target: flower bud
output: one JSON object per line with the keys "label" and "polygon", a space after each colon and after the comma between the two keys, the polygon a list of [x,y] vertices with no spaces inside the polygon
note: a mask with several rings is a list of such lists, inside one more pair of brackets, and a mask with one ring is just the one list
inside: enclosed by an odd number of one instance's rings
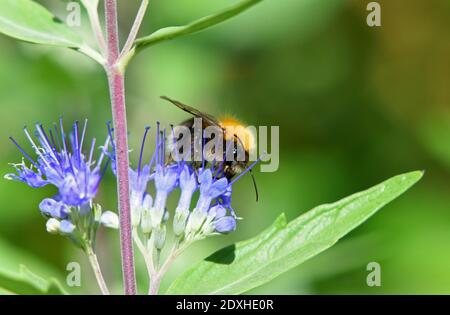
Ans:
{"label": "flower bud", "polygon": [[179,236],[182,235],[186,227],[187,221],[190,213],[188,209],[183,209],[177,208],[175,214],[173,222],[173,229],[175,236]]}
{"label": "flower bud", "polygon": [[152,207],[150,213],[151,217],[151,221],[153,225],[152,227],[155,228],[157,228],[157,226],[162,224],[165,212],[165,210],[164,208],[156,207]]}
{"label": "flower bud", "polygon": [[75,230],[75,226],[71,221],[67,220],[62,220],[60,223],[59,229],[61,233],[66,234],[70,234]]}
{"label": "flower bud", "polygon": [[63,219],[67,217],[69,212],[68,211],[67,206],[62,203],[51,198],[44,198],[39,205],[39,207],[42,213],[49,216],[60,219]]}
{"label": "flower bud", "polygon": [[166,226],[164,225],[161,226],[153,230],[154,236],[154,244],[156,249],[160,250],[164,247],[166,238]]}
{"label": "flower bud", "polygon": [[131,214],[131,223],[133,227],[135,227],[139,225],[141,218],[142,206],[140,201],[140,195],[133,191],[132,190],[130,198]]}
{"label": "flower bud", "polygon": [[213,216],[217,219],[218,219],[225,216],[227,212],[226,208],[219,204],[218,204],[209,209],[208,216]]}
{"label": "flower bud", "polygon": [[144,208],[142,211],[141,226],[142,232],[145,234],[149,234],[152,230],[152,224],[151,209],[149,208]]}
{"label": "flower bud", "polygon": [[91,207],[90,203],[86,203],[79,206],[79,212],[80,216],[84,216],[90,214],[91,212]]}
{"label": "flower bud", "polygon": [[167,208],[164,213],[162,223],[164,224],[168,221],[170,216],[169,211],[167,211]]}
{"label": "flower bud", "polygon": [[101,205],[99,204],[94,204],[92,210],[93,208],[94,220],[95,222],[100,223],[101,223],[102,209]]}
{"label": "flower bud", "polygon": [[225,233],[223,234],[229,233],[235,230],[236,228],[236,220],[231,216],[226,216],[221,218],[216,221],[215,228],[218,233]]}
{"label": "flower bud", "polygon": [[53,218],[51,218],[47,220],[46,225],[47,232],[51,233],[52,234],[57,234],[60,230],[60,223],[57,219]]}
{"label": "flower bud", "polygon": [[205,221],[201,228],[201,235],[204,236],[208,236],[214,233],[215,229],[215,224],[213,220],[209,217],[205,220]]}
{"label": "flower bud", "polygon": [[103,226],[110,228],[117,229],[119,228],[119,219],[116,213],[115,213],[111,211],[106,211],[101,215],[100,222]]}
{"label": "flower bud", "polygon": [[215,226],[215,222],[226,214],[226,209],[224,208],[220,205],[216,205],[209,210],[205,220],[201,228],[201,234],[204,236],[208,236],[214,233],[216,228]]}
{"label": "flower bud", "polygon": [[206,214],[202,211],[196,208],[195,208],[189,216],[186,227],[185,232],[187,238],[190,239],[194,239],[196,234],[200,232],[200,228],[205,220],[206,218]]}

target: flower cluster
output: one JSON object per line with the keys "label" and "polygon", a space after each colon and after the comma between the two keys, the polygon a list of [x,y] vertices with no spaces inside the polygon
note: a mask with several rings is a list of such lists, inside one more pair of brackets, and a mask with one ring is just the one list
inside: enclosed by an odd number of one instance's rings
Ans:
{"label": "flower cluster", "polygon": [[[23,155],[22,162],[18,164],[12,164],[17,173],[4,175],[6,179],[23,182],[34,188],[42,187],[46,185],[52,185],[57,188],[58,192],[54,197],[43,199],[39,205],[41,212],[47,219],[47,230],[51,233],[59,233],[72,236],[71,238],[79,242],[81,236],[92,235],[99,224],[117,228],[118,217],[112,212],[108,211],[102,213],[100,206],[94,205],[92,201],[96,194],[101,181],[109,162],[109,158],[102,152],[96,162],[93,158],[96,140],[92,139],[88,156],[83,153],[83,147],[86,133],[87,121],[86,119],[80,137],[78,121],[74,123],[68,137],[64,130],[62,119],[46,131],[41,124],[36,124],[33,138],[27,128],[24,128],[25,135],[36,154],[36,158],[32,158],[18,142],[11,137],[10,138]],[[103,147],[107,147],[110,140],[109,136]]]}
{"label": "flower cluster", "polygon": [[[131,222],[135,230],[139,229],[148,238],[152,237],[153,246],[160,250],[165,244],[169,214],[166,205],[169,195],[176,189],[180,189],[180,195],[173,217],[173,232],[177,238],[188,243],[211,235],[229,233],[235,230],[238,218],[231,206],[232,185],[243,175],[250,170],[253,164],[231,181],[223,175],[222,163],[209,163],[203,160],[201,165],[183,160],[177,162],[166,158],[166,130],[161,131],[158,122],[156,133],[156,142],[155,149],[149,162],[143,163],[145,143],[150,127],[145,128],[137,167],[129,169],[130,181]],[[115,149],[112,127],[108,124],[108,136],[97,160],[93,160],[96,142],[95,137],[90,143],[88,154],[83,153],[87,122],[85,122],[80,136],[78,121],[74,123],[69,134],[65,133],[61,118],[59,122],[46,131],[41,124],[36,124],[33,138],[28,129],[24,128],[25,135],[37,155],[34,159],[14,138],[10,138],[23,155],[22,162],[13,166],[17,172],[4,176],[8,179],[23,182],[34,188],[52,185],[59,191],[55,196],[42,200],[39,205],[41,212],[47,219],[47,232],[67,235],[78,244],[95,239],[95,232],[99,225],[118,228],[118,219],[115,213],[108,211],[102,212],[101,207],[93,202],[101,181],[109,165],[115,174]],[[154,196],[147,191],[151,182],[156,190]]]}
{"label": "flower cluster", "polygon": [[[173,232],[178,239],[186,242],[190,242],[204,238],[211,235],[230,233],[236,229],[237,217],[231,205],[232,186],[236,180],[250,170],[254,164],[249,167],[237,177],[230,181],[220,171],[223,164],[202,162],[200,167],[194,163],[183,160],[176,162],[166,158],[166,144],[167,140],[165,130],[161,131],[158,122],[156,133],[155,149],[149,162],[143,164],[144,146],[150,127],[145,128],[137,168],[130,168],[130,188],[131,216],[132,226],[148,237],[152,236],[154,245],[158,250],[164,246],[167,232],[166,224],[169,218],[169,212],[166,207],[168,197],[176,189],[180,189],[180,195],[173,219]],[[114,141],[111,142],[112,152],[106,153],[112,160],[112,165],[115,165]],[[148,188],[152,182],[155,189],[155,195],[148,194]],[[112,132],[110,128],[109,133],[112,138]],[[194,196],[198,194],[198,199]]]}

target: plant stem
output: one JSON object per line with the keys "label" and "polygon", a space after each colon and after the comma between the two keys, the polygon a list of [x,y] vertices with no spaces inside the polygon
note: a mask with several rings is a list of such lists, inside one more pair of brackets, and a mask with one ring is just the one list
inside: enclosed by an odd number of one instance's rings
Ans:
{"label": "plant stem", "polygon": [[161,280],[164,275],[168,270],[172,264],[176,259],[191,243],[186,243],[180,246],[177,240],[172,248],[170,253],[168,257],[160,269],[152,274],[150,278],[150,283],[149,288],[148,295],[154,295],[158,294],[158,292]]}
{"label": "plant stem", "polygon": [[157,295],[158,293],[159,288],[161,280],[161,276],[158,272],[151,277],[150,284],[149,288],[148,295]]}
{"label": "plant stem", "polygon": [[120,55],[121,58],[125,55],[129,53],[132,47],[137,36],[137,34],[141,25],[149,2],[149,0],[142,0],[141,4],[130,32],[127,40],[124,46]]}
{"label": "plant stem", "polygon": [[107,49],[105,41],[100,23],[98,13],[98,7],[99,1],[97,0],[91,1],[93,0],[82,0],[81,2],[85,7],[87,11],[93,32],[95,36],[100,49],[100,51],[103,55],[106,53]]}
{"label": "plant stem", "polygon": [[134,230],[133,235],[134,240],[136,244],[144,259],[149,276],[155,272],[155,270],[151,256],[149,255],[145,246],[142,242],[138,234],[137,230]]}
{"label": "plant stem", "polygon": [[117,13],[117,4],[116,0],[105,0],[105,8],[106,22],[108,59],[105,68],[107,73],[110,92],[115,139],[116,164],[117,172],[117,184],[120,226],[120,235],[122,267],[125,294],[130,295],[136,294],[136,285],[132,239],[131,216],[129,194],[129,170],[127,130],[124,75],[117,65],[119,54],[119,43]]}
{"label": "plant stem", "polygon": [[89,245],[90,246],[86,246],[86,253],[89,259],[89,261],[96,277],[98,284],[103,295],[109,295],[110,293],[104,280],[98,260],[96,255],[93,250],[91,246]]}

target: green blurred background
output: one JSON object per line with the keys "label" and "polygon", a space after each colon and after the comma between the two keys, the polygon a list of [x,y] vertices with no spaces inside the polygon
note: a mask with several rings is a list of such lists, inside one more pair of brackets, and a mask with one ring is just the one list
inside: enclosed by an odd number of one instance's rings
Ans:
{"label": "green blurred background", "polygon": [[[280,125],[280,169],[274,173],[256,173],[261,199],[256,204],[250,178],[240,180],[234,192],[234,207],[243,219],[234,234],[212,238],[197,244],[177,261],[163,284],[164,289],[176,275],[212,252],[230,243],[248,238],[265,228],[283,211],[291,219],[317,205],[334,201],[375,184],[395,174],[418,169],[427,170],[424,179],[410,191],[389,205],[331,249],[264,286],[256,289],[251,293],[280,294],[311,294],[450,293],[450,40],[450,0],[377,1],[382,5],[382,27],[369,28],[366,23],[368,0],[266,0],[236,18],[204,32],[152,47],[141,54],[131,63],[127,73],[127,98],[131,148],[139,147],[144,126],[160,120],[164,123],[176,123],[186,118],[186,114],[159,99],[159,95],[168,95],[216,115],[231,113],[252,125]],[[40,121],[48,124],[63,115],[67,124],[76,119],[89,118],[89,136],[106,137],[105,122],[111,118],[105,75],[100,67],[83,56],[69,50],[31,45],[0,36],[0,144],[0,167],[2,175],[13,170],[7,163],[20,161],[20,154],[7,139],[11,134],[23,143],[22,126]],[[97,293],[97,288],[83,254],[63,238],[48,234],[37,206],[41,199],[56,192],[50,188],[36,189],[1,179],[0,184],[0,269],[18,270],[19,264],[24,264],[37,274],[65,278],[67,262],[80,260],[84,267],[82,287],[73,292]],[[166,25],[179,25],[216,11],[236,1],[224,0],[152,0],[141,34],[146,34]],[[117,293],[121,290],[117,231],[102,231],[99,237],[98,251],[107,279]],[[106,208],[115,210],[115,179],[110,172],[103,183],[97,200]],[[119,1],[121,30],[124,38],[131,24],[140,1]],[[381,263],[382,287],[366,286],[367,264],[373,261]],[[62,20],[65,16],[65,1],[41,1]],[[138,257],[138,274],[141,289],[147,286],[142,260]],[[89,25],[84,17],[80,32],[88,33]],[[135,162],[138,156],[135,151],[130,158]]]}

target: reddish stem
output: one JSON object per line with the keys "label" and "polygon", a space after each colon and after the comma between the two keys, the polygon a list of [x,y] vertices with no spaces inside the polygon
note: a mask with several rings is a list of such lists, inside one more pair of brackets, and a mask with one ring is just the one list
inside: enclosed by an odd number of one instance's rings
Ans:
{"label": "reddish stem", "polygon": [[125,294],[130,295],[136,294],[136,285],[132,239],[131,218],[129,194],[129,169],[126,114],[124,74],[120,70],[117,64],[119,56],[119,42],[117,16],[117,4],[116,0],[105,0],[105,9],[106,21],[108,58],[106,67],[110,91],[115,140],[117,177],[117,185],[120,223],[120,235],[122,266]]}

